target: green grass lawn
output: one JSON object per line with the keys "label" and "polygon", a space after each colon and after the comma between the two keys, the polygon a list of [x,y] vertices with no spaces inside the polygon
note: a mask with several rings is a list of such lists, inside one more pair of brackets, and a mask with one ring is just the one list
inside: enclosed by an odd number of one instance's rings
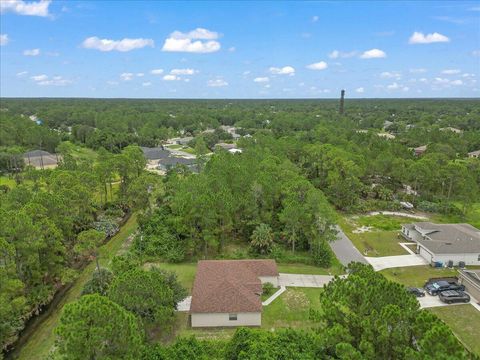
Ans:
{"label": "green grass lawn", "polygon": [[337,260],[331,267],[327,268],[323,268],[310,265],[295,263],[278,263],[277,266],[279,272],[282,273],[303,274],[324,275],[339,275],[345,273],[341,265]]}
{"label": "green grass lawn", "polygon": [[145,267],[155,266],[162,269],[173,271],[177,274],[177,277],[182,286],[186,288],[190,294],[192,288],[195,276],[197,264],[195,263],[177,263],[179,264],[171,263],[159,263],[149,263],[145,264]]}
{"label": "green grass lawn", "polygon": [[429,308],[428,310],[433,312],[445,322],[468,349],[478,355],[480,355],[480,312],[471,305],[467,304],[461,305],[439,307]]}
{"label": "green grass lawn", "polygon": [[321,307],[319,299],[322,290],[319,288],[288,288],[281,296],[276,299],[269,305],[263,307],[262,322],[262,328],[269,329],[275,329],[284,327],[299,328],[309,328],[314,324],[309,319],[309,312],[311,308],[317,310]]}
{"label": "green grass lawn", "polygon": [[399,245],[399,242],[406,241],[398,235],[398,231],[372,231],[359,234],[351,233],[346,233],[349,238],[361,253],[367,256],[378,257],[384,256],[405,255],[409,253]]}
{"label": "green grass lawn", "polygon": [[0,176],[0,187],[1,185],[5,185],[7,186],[11,189],[13,189],[16,185],[16,183],[14,179],[6,176]]}
{"label": "green grass lawn", "polygon": [[[436,214],[432,216],[432,221],[442,223],[468,223],[480,229],[480,202],[476,203],[470,208],[465,216],[454,215],[450,215]],[[458,207],[461,208],[460,204],[457,204]]]}
{"label": "green grass lawn", "polygon": [[406,286],[422,287],[429,278],[442,277],[446,277],[457,276],[458,274],[457,270],[453,269],[443,268],[434,268],[428,265],[423,266],[416,266],[396,268],[386,269],[379,272],[388,279],[402,284]]}
{"label": "green grass lawn", "polygon": [[[85,268],[61,301],[58,306],[36,329],[23,347],[19,350],[18,359],[23,359],[27,360],[36,359],[42,359],[46,357],[54,344],[55,338],[53,331],[57,325],[64,305],[78,299],[85,284],[90,279],[96,264],[92,262]],[[134,213],[117,234],[110,241],[99,249],[99,261],[101,266],[108,266],[112,258],[121,248],[123,244],[128,238],[137,228],[136,216]]]}

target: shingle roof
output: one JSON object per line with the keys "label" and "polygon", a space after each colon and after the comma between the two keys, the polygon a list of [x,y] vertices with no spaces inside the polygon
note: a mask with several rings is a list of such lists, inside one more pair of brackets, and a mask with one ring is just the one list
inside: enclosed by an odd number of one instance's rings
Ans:
{"label": "shingle roof", "polygon": [[154,160],[166,158],[170,156],[170,151],[160,148],[162,147],[151,148],[145,147],[141,147],[142,150],[146,159],[149,160]]}
{"label": "shingle roof", "polygon": [[422,245],[434,253],[441,254],[475,253],[480,253],[480,231],[471,225],[469,224],[436,224],[429,222],[420,222],[414,224],[416,230],[420,231],[422,235],[426,235],[426,239],[420,238],[417,241]]}
{"label": "shingle roof", "polygon": [[262,286],[259,276],[278,276],[278,272],[276,264],[274,260],[205,260],[198,262],[197,271],[193,287],[191,309],[191,313],[206,313],[261,312],[262,308],[261,298]]}
{"label": "shingle roof", "polygon": [[31,165],[37,167],[53,165],[58,164],[57,155],[41,150],[34,150],[24,154],[23,157],[26,165]]}

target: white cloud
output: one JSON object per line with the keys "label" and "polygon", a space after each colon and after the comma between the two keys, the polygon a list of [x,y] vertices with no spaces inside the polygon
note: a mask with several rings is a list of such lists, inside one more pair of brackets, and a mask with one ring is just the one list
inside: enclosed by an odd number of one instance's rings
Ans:
{"label": "white cloud", "polygon": [[183,33],[179,31],[175,31],[166,39],[162,49],[162,51],[171,52],[180,52],[203,53],[209,53],[218,51],[221,47],[220,43],[215,40],[219,38],[219,33],[200,28],[198,28],[187,33]]}
{"label": "white cloud", "polygon": [[152,69],[150,73],[154,75],[159,75],[163,74],[164,70],[162,69]]}
{"label": "white cloud", "polygon": [[267,88],[267,89],[271,87],[271,85],[269,84],[267,84],[263,87]]}
{"label": "white cloud", "polygon": [[312,22],[317,22],[319,20],[319,16],[316,16],[316,15],[312,17]]}
{"label": "white cloud", "polygon": [[40,75],[36,75],[31,77],[32,80],[37,81],[43,81],[48,79],[48,76],[44,74]]}
{"label": "white cloud", "polygon": [[110,85],[115,86],[113,85],[117,85],[120,83],[117,81],[107,81],[107,84]]}
{"label": "white cloud", "polygon": [[290,75],[290,76],[295,74],[295,69],[291,66],[286,66],[281,68],[275,67],[270,67],[269,69],[270,73],[277,75]]}
{"label": "white cloud", "polygon": [[95,36],[87,38],[83,41],[82,46],[87,49],[93,49],[105,52],[111,51],[115,51],[126,52],[136,49],[142,48],[147,46],[154,47],[154,41],[151,39],[147,39],[139,38],[135,39],[125,38],[121,40],[101,39]]}
{"label": "white cloud", "polygon": [[189,81],[190,83],[190,79],[189,78],[185,78],[183,81],[188,83]]}
{"label": "white cloud", "polygon": [[450,84],[456,86],[463,85],[463,81],[461,80],[454,80],[450,82]]}
{"label": "white cloud", "polygon": [[365,91],[363,87],[360,87],[355,90],[357,93],[364,93],[364,91]]}
{"label": "white cloud", "polygon": [[208,80],[207,85],[207,86],[212,87],[223,87],[228,86],[228,82],[222,79],[216,79],[214,80]]}
{"label": "white cloud", "polygon": [[256,77],[253,81],[258,83],[262,83],[269,82],[270,79],[267,77]]}
{"label": "white cloud", "polygon": [[185,68],[187,69],[172,69],[170,72],[170,74],[177,75],[193,75],[199,72],[198,71],[198,70],[193,69],[189,68]]}
{"label": "white cloud", "polygon": [[142,85],[143,87],[147,87],[152,85],[152,83],[150,82],[143,82]]}
{"label": "white cloud", "polygon": [[170,74],[166,74],[168,75],[163,76],[163,80],[168,81],[172,81],[181,80],[181,78],[175,75]]}
{"label": "white cloud", "polygon": [[328,68],[328,64],[324,61],[319,61],[321,62],[314,63],[307,65],[307,68],[311,70],[324,70]]}
{"label": "white cloud", "polygon": [[28,74],[28,72],[26,71],[21,71],[23,72],[19,72],[15,75],[18,77],[22,77]]}
{"label": "white cloud", "polygon": [[473,52],[472,50],[472,55],[478,57],[480,57],[480,50],[474,50]]}
{"label": "white cloud", "polygon": [[360,55],[360,58],[365,59],[381,58],[385,58],[387,56],[385,52],[379,49],[372,49],[364,52]]}
{"label": "white cloud", "polygon": [[129,73],[125,72],[125,73],[120,74],[120,77],[122,81],[128,81],[132,80],[134,75],[133,73]]}
{"label": "white cloud", "polygon": [[9,41],[8,34],[0,34],[0,46],[4,46],[8,44]]}
{"label": "white cloud", "polygon": [[349,58],[354,56],[358,53],[356,51],[346,52],[342,52],[338,50],[334,50],[328,54],[329,58],[333,59],[342,58]]}
{"label": "white cloud", "polygon": [[0,0],[0,13],[9,12],[13,12],[19,15],[38,16],[45,17],[49,15],[48,8],[52,0],[42,0],[35,2],[26,2],[22,0]]}
{"label": "white cloud", "polygon": [[450,75],[459,74],[461,71],[458,69],[445,69],[447,70],[443,70],[441,73],[446,75]]}
{"label": "white cloud", "polygon": [[408,72],[413,73],[425,73],[427,70],[423,68],[413,68],[408,70],[410,71]]}
{"label": "white cloud", "polygon": [[397,71],[393,71],[391,72],[382,72],[380,75],[380,77],[385,78],[393,78],[397,79],[397,80],[401,78],[401,73]]}
{"label": "white cloud", "polygon": [[144,77],[144,73],[137,73],[136,76],[139,77]]}
{"label": "white cloud", "polygon": [[23,51],[23,55],[28,56],[38,56],[40,53],[40,49],[36,48],[38,49],[33,49],[25,50]]}
{"label": "white cloud", "polygon": [[229,50],[227,51],[231,52],[235,52],[236,50],[237,49],[233,46],[227,49]]}
{"label": "white cloud", "polygon": [[393,83],[387,86],[387,89],[391,90],[395,90],[400,88],[399,84],[396,82]]}
{"label": "white cloud", "polygon": [[48,76],[44,74],[40,75],[32,76],[31,79],[36,82],[37,85],[44,86],[64,86],[69,84],[72,83],[71,81],[63,78],[64,77],[59,76],[55,76],[51,78]]}
{"label": "white cloud", "polygon": [[245,76],[250,74],[252,72],[248,70],[247,70],[243,72],[244,77]]}
{"label": "white cloud", "polygon": [[426,34],[426,35],[420,32],[414,32],[410,38],[409,39],[409,43],[412,44],[427,44],[441,42],[450,42],[450,39],[446,36],[436,32],[430,34]]}

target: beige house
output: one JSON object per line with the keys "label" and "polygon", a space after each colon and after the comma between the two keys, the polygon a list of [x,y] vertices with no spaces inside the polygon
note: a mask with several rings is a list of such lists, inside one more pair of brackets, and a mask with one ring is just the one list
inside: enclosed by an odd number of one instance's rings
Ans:
{"label": "beige house", "polygon": [[192,292],[192,300],[190,310],[192,327],[225,327],[248,326],[261,326],[262,303],[261,298],[263,284],[268,282],[277,287],[279,274],[274,260],[206,260],[198,262],[197,271]]}
{"label": "beige house", "polygon": [[469,158],[480,158],[480,150],[476,150],[478,151],[469,152],[468,155]]}

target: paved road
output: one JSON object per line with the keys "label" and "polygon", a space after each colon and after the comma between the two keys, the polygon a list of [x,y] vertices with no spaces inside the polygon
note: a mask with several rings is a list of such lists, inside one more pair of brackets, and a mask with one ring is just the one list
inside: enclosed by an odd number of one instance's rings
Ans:
{"label": "paved road", "polygon": [[337,236],[337,240],[329,244],[330,245],[336,256],[343,265],[346,266],[351,262],[354,261],[363,263],[368,264],[368,263],[362,255],[345,234],[337,224],[337,229],[338,233]]}

